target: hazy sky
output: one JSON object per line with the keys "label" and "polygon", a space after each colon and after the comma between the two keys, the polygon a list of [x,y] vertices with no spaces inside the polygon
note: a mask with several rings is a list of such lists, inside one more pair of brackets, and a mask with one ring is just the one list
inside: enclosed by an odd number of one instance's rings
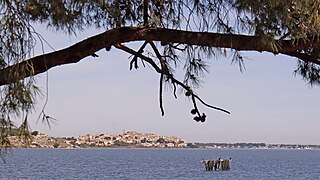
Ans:
{"label": "hazy sky", "polygon": [[[45,100],[39,100],[35,111],[30,119],[31,130],[39,130],[52,136],[77,136],[89,133],[95,134],[104,133],[118,134],[127,131],[149,132],[164,135],[174,135],[184,138],[190,142],[254,142],[279,143],[320,144],[320,121],[319,112],[320,98],[319,87],[309,87],[299,76],[294,78],[293,73],[297,63],[295,59],[285,56],[276,56],[265,53],[243,53],[248,58],[245,62],[247,70],[241,73],[237,65],[231,65],[231,59],[222,58],[210,60],[211,72],[204,79],[203,87],[195,91],[207,102],[231,111],[230,115],[204,107],[199,104],[201,110],[207,114],[207,119],[205,123],[196,123],[189,111],[193,108],[191,101],[181,93],[176,100],[168,89],[165,93],[164,98],[165,117],[161,116],[158,99],[159,83],[159,75],[147,67],[129,71],[129,55],[119,51],[114,48],[110,52],[102,51],[98,52],[99,58],[89,57],[76,64],[65,65],[53,68],[49,72],[49,97],[45,112],[49,115],[58,119],[58,124],[50,129],[44,123],[35,123]],[[76,37],[69,37],[61,33],[52,32],[38,27],[39,31],[56,50],[67,47],[97,33],[91,30],[80,34]],[[41,74],[37,79],[40,86],[44,93],[46,92],[46,74]],[[45,52],[52,51],[49,47],[45,45]],[[40,45],[35,53],[40,53]]]}

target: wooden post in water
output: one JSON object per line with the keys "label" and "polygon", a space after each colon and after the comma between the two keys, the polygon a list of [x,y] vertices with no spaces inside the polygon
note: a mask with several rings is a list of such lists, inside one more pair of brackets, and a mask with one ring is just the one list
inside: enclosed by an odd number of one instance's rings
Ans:
{"label": "wooden post in water", "polygon": [[221,170],[225,171],[226,170],[230,170],[230,164],[231,158],[227,159],[223,159],[219,158],[218,160],[204,160],[200,161],[204,164],[204,167],[205,171],[211,171],[215,170],[213,171]]}
{"label": "wooden post in water", "polygon": [[213,171],[214,163],[215,165],[214,160],[204,160],[202,161],[201,161],[204,165],[205,170],[208,171]]}

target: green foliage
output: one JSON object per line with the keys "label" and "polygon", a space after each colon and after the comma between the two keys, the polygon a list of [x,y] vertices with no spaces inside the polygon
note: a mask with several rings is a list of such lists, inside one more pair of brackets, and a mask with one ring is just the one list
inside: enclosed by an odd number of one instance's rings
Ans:
{"label": "green foliage", "polygon": [[[319,1],[303,0],[286,1],[266,0],[257,1],[251,0],[238,0],[229,4],[236,9],[236,27],[239,28],[238,33],[242,34],[245,33],[261,36],[264,42],[274,49],[277,54],[277,47],[282,46],[276,43],[272,40],[291,40],[292,43],[297,45],[302,41],[308,41],[319,38],[320,22],[319,6],[320,2]],[[317,53],[319,50],[314,49],[310,51]]]}
{"label": "green foliage", "polygon": [[311,86],[314,85],[320,85],[320,67],[311,63],[308,63],[299,61],[298,64],[298,68],[293,72],[296,74],[297,74],[301,75],[304,80],[308,82]]}

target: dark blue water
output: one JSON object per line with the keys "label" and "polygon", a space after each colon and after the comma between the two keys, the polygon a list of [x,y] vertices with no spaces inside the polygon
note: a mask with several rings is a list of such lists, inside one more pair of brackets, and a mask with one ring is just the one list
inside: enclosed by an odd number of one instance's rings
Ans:
{"label": "dark blue water", "polygon": [[[223,150],[201,149],[13,149],[6,156],[6,164],[0,163],[0,179],[214,179],[316,179],[320,179],[320,150]],[[204,171],[200,161],[203,159],[216,159],[220,157],[225,158],[232,157],[231,170],[227,171]]]}

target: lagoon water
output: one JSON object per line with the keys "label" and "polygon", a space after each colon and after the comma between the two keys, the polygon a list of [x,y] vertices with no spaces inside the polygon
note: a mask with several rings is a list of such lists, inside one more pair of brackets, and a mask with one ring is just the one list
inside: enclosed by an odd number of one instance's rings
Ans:
{"label": "lagoon water", "polygon": [[[0,163],[0,179],[87,179],[174,179],[279,179],[320,179],[320,150],[233,150],[201,149],[113,149],[14,149],[9,151],[5,158],[7,163]],[[225,158],[232,157],[231,170],[227,171],[204,171],[200,161],[203,159],[216,159],[220,157]]]}

